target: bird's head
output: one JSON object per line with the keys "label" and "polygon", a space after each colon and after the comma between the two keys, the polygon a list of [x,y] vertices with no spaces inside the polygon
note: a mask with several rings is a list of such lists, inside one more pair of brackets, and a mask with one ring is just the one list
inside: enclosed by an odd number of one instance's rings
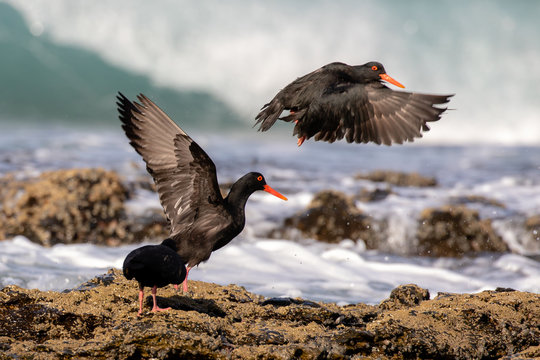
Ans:
{"label": "bird's head", "polygon": [[249,188],[254,191],[261,190],[265,191],[283,200],[288,200],[287,198],[269,186],[266,182],[265,177],[260,173],[256,172],[252,172],[245,175],[241,180],[245,181],[245,186]]}
{"label": "bird's head", "polygon": [[370,80],[377,81],[383,80],[401,88],[406,87],[388,75],[385,70],[383,65],[378,62],[372,61],[358,67],[357,70],[359,70],[365,78]]}

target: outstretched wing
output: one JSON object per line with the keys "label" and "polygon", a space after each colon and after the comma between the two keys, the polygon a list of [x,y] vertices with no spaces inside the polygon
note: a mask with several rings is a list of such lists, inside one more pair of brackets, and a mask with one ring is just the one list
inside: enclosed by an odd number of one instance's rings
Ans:
{"label": "outstretched wing", "polygon": [[138,97],[139,103],[128,100],[123,94],[119,93],[117,103],[123,128],[133,147],[142,157],[146,164],[148,171],[154,179],[161,203],[171,226],[171,236],[190,234],[198,218],[204,213],[208,218],[211,213],[223,214],[224,202],[218,186],[215,164],[199,145],[195,142],[156,105],[149,99],[141,93]]}
{"label": "outstretched wing", "polygon": [[428,131],[427,122],[438,121],[446,108],[436,106],[447,103],[452,95],[434,95],[396,91],[392,90],[380,83],[375,82],[367,84],[345,84],[341,87],[337,87],[320,97],[315,97],[295,127],[294,133],[309,138],[314,136],[316,140],[331,142],[345,138],[349,142],[364,143],[371,142],[388,145],[410,141],[422,136],[422,131]]}

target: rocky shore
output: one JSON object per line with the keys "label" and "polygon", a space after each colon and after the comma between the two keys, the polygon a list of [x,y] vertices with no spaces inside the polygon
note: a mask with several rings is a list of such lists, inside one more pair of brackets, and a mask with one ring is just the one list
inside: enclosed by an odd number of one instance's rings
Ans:
{"label": "rocky shore", "polygon": [[179,358],[212,359],[412,359],[420,358],[433,359],[528,359],[540,356],[540,295],[502,289],[474,294],[438,294],[430,300],[429,292],[414,285],[404,285],[393,290],[389,298],[376,305],[355,304],[343,306],[297,298],[265,298],[236,285],[223,286],[195,281],[191,282],[191,292],[187,297],[170,286],[159,291],[158,304],[163,307],[170,306],[171,311],[151,313],[151,297],[147,296],[143,316],[137,317],[137,283],[124,278],[119,270],[110,270],[107,274],[97,277],[75,290],[64,292],[29,290],[10,285],[0,291],[0,359],[166,359]]}
{"label": "rocky shore", "polygon": [[[0,290],[0,359],[161,359],[184,358],[211,359],[468,359],[527,359],[540,357],[540,295],[506,289],[470,294],[441,293],[431,297],[429,291],[412,284],[400,286],[378,305],[354,304],[343,306],[297,298],[265,298],[236,285],[222,286],[193,280],[190,294],[185,295],[170,286],[159,291],[158,302],[161,307],[171,307],[170,312],[150,313],[150,295],[146,299],[144,316],[137,317],[137,284],[124,278],[119,270],[112,270],[74,290],[62,292],[31,290],[11,285]],[[167,232],[166,220],[160,214],[133,218],[126,209],[126,203],[138,189],[152,190],[151,182],[125,184],[116,173],[99,169],[48,171],[35,178],[17,179],[13,174],[0,179],[0,240],[20,234],[41,245],[51,246],[59,242],[115,245],[165,237]],[[351,195],[328,189],[317,194],[307,208],[283,220],[282,226],[272,230],[270,236],[283,238],[306,237],[326,242],[337,242],[347,239],[364,242],[367,248],[385,251],[385,223],[372,217],[357,207],[357,201],[381,201],[394,192],[393,186],[437,186],[436,180],[415,174],[378,172],[357,177],[369,181],[386,183],[386,187]],[[478,212],[467,205],[472,202],[498,207],[505,206],[487,198],[459,198],[445,206],[425,209],[419,214],[415,245],[408,248],[417,256],[469,256],[486,251],[502,253],[510,251],[488,218],[481,218]],[[539,241],[540,221],[538,215],[522,220],[524,234]]]}

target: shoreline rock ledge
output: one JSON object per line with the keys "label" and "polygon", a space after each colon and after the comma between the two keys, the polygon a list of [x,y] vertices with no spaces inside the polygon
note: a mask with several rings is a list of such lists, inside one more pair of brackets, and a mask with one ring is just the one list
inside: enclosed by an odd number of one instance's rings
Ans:
{"label": "shoreline rock ledge", "polygon": [[95,278],[73,290],[62,292],[31,290],[11,285],[0,290],[0,359],[165,359],[180,358],[213,359],[427,359],[493,359],[497,358],[522,359],[540,357],[540,295],[506,289],[470,294],[439,294],[431,300],[428,291],[415,285],[403,285],[393,290],[389,298],[377,305],[355,304],[341,306],[295,298],[267,298],[249,292],[237,285],[224,286],[196,281],[191,282],[191,294],[185,296],[170,286],[160,290],[158,305],[173,307],[168,312],[150,313],[150,297],[146,297],[146,305],[142,317],[137,317],[137,286],[135,282],[126,280],[119,270],[112,269],[106,274]]}

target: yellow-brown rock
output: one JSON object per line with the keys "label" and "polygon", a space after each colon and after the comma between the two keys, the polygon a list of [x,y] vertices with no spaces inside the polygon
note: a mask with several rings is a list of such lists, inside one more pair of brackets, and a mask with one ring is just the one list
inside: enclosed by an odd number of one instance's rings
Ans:
{"label": "yellow-brown rock", "polygon": [[119,270],[111,270],[108,274],[95,278],[77,290],[64,293],[23,289],[10,285],[0,291],[0,359],[160,359],[183,358],[212,359],[439,359],[490,359],[513,355],[511,359],[522,359],[539,355],[540,327],[540,295],[503,289],[472,294],[440,294],[432,300],[426,299],[426,291],[412,284],[395,290],[393,298],[378,305],[355,304],[343,306],[300,299],[267,299],[236,285],[221,286],[192,280],[190,296],[184,296],[171,286],[159,290],[158,305],[173,307],[168,312],[151,313],[151,297],[147,297],[143,315],[138,318],[137,283],[124,278]]}
{"label": "yellow-brown rock", "polygon": [[41,173],[39,177],[22,180],[17,180],[11,175],[0,180],[1,187],[0,196],[2,203],[0,210],[0,239],[5,239],[19,234],[45,246],[51,246],[57,243],[88,243],[108,245],[117,245],[122,243],[141,242],[146,233],[166,237],[166,231],[160,231],[165,225],[164,219],[159,229],[155,229],[155,224],[137,224],[132,221],[127,221],[124,203],[129,194],[116,172],[99,169],[81,169],[59,170]]}

